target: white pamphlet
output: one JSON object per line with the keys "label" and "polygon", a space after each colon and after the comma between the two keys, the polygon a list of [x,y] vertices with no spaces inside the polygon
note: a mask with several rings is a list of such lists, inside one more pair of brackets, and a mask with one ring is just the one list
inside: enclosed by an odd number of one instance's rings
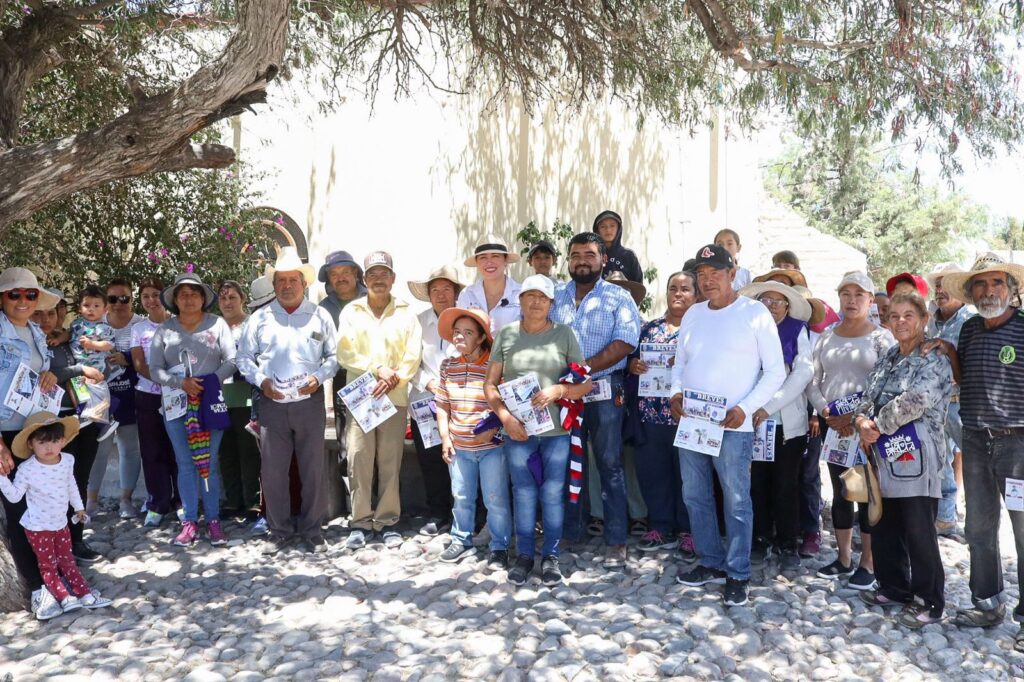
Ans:
{"label": "white pamphlet", "polygon": [[680,420],[675,436],[674,445],[691,451],[718,457],[724,436],[724,428],[721,424],[727,413],[725,397],[684,388],[683,416]]}
{"label": "white pamphlet", "polygon": [[646,364],[648,368],[647,372],[639,376],[638,397],[672,398],[671,386],[672,376],[671,364],[676,352],[676,344],[664,344],[642,343],[640,347],[640,360]]}
{"label": "white pamphlet", "polygon": [[498,388],[504,403],[511,413],[522,422],[528,435],[533,436],[554,430],[555,426],[547,408],[539,409],[533,408],[531,401],[532,397],[541,390],[537,378],[533,372],[516,379],[499,385]]}
{"label": "white pamphlet", "polygon": [[396,408],[386,394],[376,399],[372,396],[377,380],[371,372],[366,372],[337,392],[352,416],[357,422],[364,433],[368,433],[397,412]]}
{"label": "white pamphlet", "polygon": [[776,427],[776,422],[771,419],[765,419],[759,426],[755,428],[754,434],[753,451],[752,461],[774,462],[775,457]]}
{"label": "white pamphlet", "polygon": [[310,395],[304,395],[299,393],[299,389],[307,386],[309,375],[304,373],[295,376],[283,378],[275,374],[271,377],[274,389],[283,394],[285,397],[275,402],[285,403],[296,402],[308,399]]}
{"label": "white pamphlet", "polygon": [[48,412],[54,414],[59,414],[63,398],[65,394],[65,390],[56,384],[49,391],[43,392],[37,387],[34,393],[33,398],[32,413],[43,412]]}
{"label": "white pamphlet", "polygon": [[1024,511],[1024,480],[1008,478],[1006,480],[1004,497],[1005,505],[1008,511]]}
{"label": "white pamphlet", "polygon": [[592,388],[582,399],[584,403],[591,403],[611,399],[611,388],[609,379],[601,379],[592,381]]}
{"label": "white pamphlet", "polygon": [[28,416],[32,413],[34,404],[33,399],[38,384],[39,374],[23,363],[18,364],[3,402],[6,407],[23,416]]}
{"label": "white pamphlet", "polygon": [[424,447],[429,448],[440,445],[442,441],[439,433],[436,416],[432,406],[436,401],[432,398],[426,398],[410,403],[410,412],[417,425]]}
{"label": "white pamphlet", "polygon": [[[161,387],[162,412],[165,419],[170,421],[184,417],[187,409],[187,395],[183,389],[176,389],[166,386]],[[168,368],[167,372],[172,375],[183,379],[186,375],[184,363]]]}
{"label": "white pamphlet", "polygon": [[821,460],[846,468],[849,468],[858,463],[861,458],[860,438],[855,430],[849,437],[840,437],[838,431],[830,428],[822,444]]}

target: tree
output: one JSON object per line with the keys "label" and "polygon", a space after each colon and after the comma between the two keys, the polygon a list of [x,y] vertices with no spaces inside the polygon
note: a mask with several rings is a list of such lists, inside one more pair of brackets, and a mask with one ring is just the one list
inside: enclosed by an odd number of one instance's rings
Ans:
{"label": "tree", "polygon": [[994,249],[1005,250],[1024,250],[1024,220],[1013,217],[1007,217],[1002,226],[995,229],[994,233],[989,239]]}

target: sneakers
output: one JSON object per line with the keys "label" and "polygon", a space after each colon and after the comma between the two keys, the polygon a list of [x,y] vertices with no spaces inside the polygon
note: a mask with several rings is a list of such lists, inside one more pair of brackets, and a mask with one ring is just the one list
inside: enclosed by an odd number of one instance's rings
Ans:
{"label": "sneakers", "polygon": [[108,607],[112,605],[112,600],[101,596],[98,592],[94,590],[87,594],[79,598],[81,606],[87,609],[96,609]]}
{"label": "sneakers", "polygon": [[797,550],[793,548],[789,548],[781,550],[779,557],[779,561],[780,569],[784,571],[790,571],[799,569],[801,565],[801,561],[800,556]]}
{"label": "sneakers", "polygon": [[593,516],[587,526],[587,531],[590,536],[597,537],[602,535],[604,530],[604,521]]}
{"label": "sneakers", "polygon": [[449,530],[451,526],[440,519],[429,519],[425,525],[418,531],[419,535],[430,537],[434,537]]}
{"label": "sneakers", "polygon": [[401,546],[404,541],[403,537],[399,532],[392,530],[383,531],[382,537],[382,541],[385,548],[391,549],[395,549]]}
{"label": "sneakers", "polygon": [[83,541],[72,544],[72,554],[76,560],[86,563],[93,563],[103,559],[102,555],[94,550],[87,544]]}
{"label": "sneakers", "polygon": [[683,559],[688,561],[693,560],[696,556],[695,546],[692,535],[689,533],[680,533],[678,536],[678,552],[682,555]]}
{"label": "sneakers", "polygon": [[185,521],[182,526],[182,530],[172,541],[175,546],[188,547],[195,543],[198,535],[198,530],[196,522],[192,521]]}
{"label": "sneakers", "polygon": [[249,433],[255,438],[258,445],[260,441],[260,426],[258,421],[249,421],[244,428]]}
{"label": "sneakers", "polygon": [[627,553],[626,545],[612,545],[607,548],[603,563],[603,567],[608,570],[620,570],[626,567]]}
{"label": "sneakers", "polygon": [[126,520],[134,518],[138,513],[137,509],[134,506],[129,500],[121,500],[119,504],[119,518]]}
{"label": "sneakers", "polygon": [[724,593],[724,604],[727,606],[742,606],[748,603],[748,594],[747,596],[748,581],[727,578]]}
{"label": "sneakers", "polygon": [[160,527],[164,515],[154,511],[148,511],[143,522],[143,527],[152,528]]}
{"label": "sneakers", "polygon": [[766,541],[762,539],[755,539],[752,544],[751,548],[750,559],[751,564],[756,565],[763,565],[771,555],[771,545]]}
{"label": "sneakers", "polygon": [[39,620],[43,621],[52,619],[63,614],[63,609],[47,588],[43,588],[40,593],[38,605],[34,612],[35,617]]}
{"label": "sneakers", "polygon": [[801,557],[806,558],[810,558],[814,557],[819,553],[821,546],[821,533],[817,531],[804,533],[798,552]]}
{"label": "sneakers", "polygon": [[108,424],[101,424],[99,433],[97,436],[97,442],[101,442],[109,438],[115,434],[119,426],[119,422],[115,420],[111,420]]}
{"label": "sneakers", "polygon": [[66,613],[83,608],[83,605],[79,598],[73,595],[69,595],[59,603],[63,613]]}
{"label": "sneakers", "polygon": [[212,520],[207,522],[207,528],[208,538],[211,544],[215,546],[218,546],[226,544],[226,539],[220,520]]}
{"label": "sneakers", "polygon": [[699,565],[686,573],[676,576],[676,582],[683,585],[696,587],[708,584],[725,584],[726,580],[726,573],[723,571],[706,567]]}
{"label": "sneakers", "polygon": [[542,559],[541,568],[543,585],[551,587],[560,584],[563,580],[563,576],[561,572],[558,557],[554,556],[547,556]]}
{"label": "sneakers", "polygon": [[835,561],[819,569],[816,573],[818,577],[835,580],[840,578],[852,576],[855,572],[852,563],[845,567],[838,558]]}
{"label": "sneakers", "polygon": [[674,548],[678,542],[673,538],[664,536],[658,530],[649,530],[642,538],[638,546],[639,551],[648,552]]}
{"label": "sneakers", "polygon": [[875,589],[877,585],[873,572],[867,570],[859,566],[849,579],[847,583],[848,588],[856,590],[863,591]]}
{"label": "sneakers", "polygon": [[452,541],[439,556],[439,561],[446,563],[454,563],[464,558],[475,550],[473,547],[464,545],[460,542]]}
{"label": "sneakers", "polygon": [[345,548],[351,550],[356,550],[365,547],[367,538],[365,532],[359,529],[353,529],[350,533],[345,542]]}
{"label": "sneakers", "polygon": [[181,507],[176,510],[176,515],[179,522],[183,524],[185,521],[185,511],[183,507]]}
{"label": "sneakers", "polygon": [[524,585],[533,569],[534,565],[534,561],[532,557],[521,555],[517,557],[513,566],[508,572],[508,579],[511,584],[518,586]]}
{"label": "sneakers", "polygon": [[304,548],[307,553],[316,554],[325,552],[327,548],[327,544],[325,538],[319,533],[304,539]]}
{"label": "sneakers", "polygon": [[487,568],[493,571],[500,570],[506,570],[508,566],[508,552],[505,550],[492,550],[487,562]]}
{"label": "sneakers", "polygon": [[294,540],[293,536],[277,536],[271,535],[265,538],[265,542],[260,552],[265,556],[272,556],[278,554],[291,546]]}
{"label": "sneakers", "polygon": [[259,517],[252,525],[249,530],[250,535],[265,535],[270,531],[265,517]]}
{"label": "sneakers", "polygon": [[636,519],[631,521],[630,520],[629,531],[629,535],[637,537],[643,537],[649,531],[649,527],[645,519]]}

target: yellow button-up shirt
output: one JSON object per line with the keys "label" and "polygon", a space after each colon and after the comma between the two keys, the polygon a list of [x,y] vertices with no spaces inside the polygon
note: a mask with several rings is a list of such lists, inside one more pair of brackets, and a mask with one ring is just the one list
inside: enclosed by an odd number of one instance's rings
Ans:
{"label": "yellow button-up shirt", "polygon": [[400,380],[398,385],[387,395],[396,406],[408,406],[409,383],[415,375],[420,365],[422,348],[422,330],[418,319],[407,303],[393,296],[379,319],[371,310],[366,297],[359,298],[346,305],[339,317],[338,361],[346,370],[349,384],[367,371],[373,372],[381,365],[395,370]]}

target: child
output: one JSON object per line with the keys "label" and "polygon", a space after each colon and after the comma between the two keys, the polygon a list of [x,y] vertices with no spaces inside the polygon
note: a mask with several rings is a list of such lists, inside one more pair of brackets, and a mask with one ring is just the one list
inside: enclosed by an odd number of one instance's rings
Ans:
{"label": "child", "polygon": [[[109,606],[112,602],[91,590],[79,571],[71,551],[71,540],[67,517],[69,503],[75,511],[74,523],[84,523],[87,519],[81,497],[73,475],[74,457],[61,451],[62,447],[77,435],[79,429],[78,418],[71,416],[61,419],[52,413],[40,412],[28,418],[22,430],[14,439],[11,449],[16,458],[26,460],[17,469],[13,484],[7,476],[0,476],[0,490],[13,504],[27,496],[27,509],[20,522],[36,556],[43,581],[48,591],[59,604],[41,605],[35,616],[41,620],[47,620],[63,613],[81,608],[95,609]],[[73,594],[69,594],[61,577],[67,580]]]}
{"label": "child", "polygon": [[[79,311],[81,316],[73,321],[70,328],[70,343],[73,356],[78,363],[91,367],[107,374],[107,358],[114,349],[115,334],[113,328],[103,321],[107,306],[105,292],[100,286],[88,285],[81,291],[79,299]],[[117,422],[108,416],[109,421],[106,427],[102,428],[97,439],[101,441],[113,435],[118,426]],[[112,399],[106,414],[111,415],[116,406]],[[85,419],[84,423],[89,424],[93,419]],[[97,383],[102,386],[106,386],[106,381]]]}
{"label": "child", "polygon": [[751,283],[752,277],[749,270],[738,265],[738,255],[742,248],[739,235],[733,229],[725,228],[716,233],[713,241],[715,245],[725,248],[733,257],[737,264],[735,278],[733,282],[733,288],[737,291],[743,287]]}

